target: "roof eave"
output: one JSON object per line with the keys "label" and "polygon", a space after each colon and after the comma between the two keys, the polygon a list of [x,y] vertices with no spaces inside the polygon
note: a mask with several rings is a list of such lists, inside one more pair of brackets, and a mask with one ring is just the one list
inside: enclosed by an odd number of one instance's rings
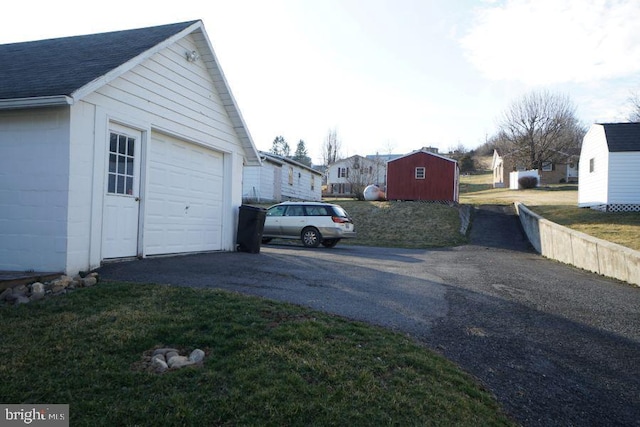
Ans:
{"label": "roof eave", "polygon": [[73,98],[65,95],[59,95],[57,96],[49,96],[26,98],[0,99],[0,110],[17,109],[37,108],[61,106],[65,106],[72,105],[74,102]]}
{"label": "roof eave", "polygon": [[[247,164],[261,164],[261,156],[255,144],[242,115],[225,76],[203,24],[199,20],[199,25],[190,31],[195,37],[196,44],[201,50],[201,59],[207,67],[224,106],[232,122],[235,131],[238,136],[245,151]],[[196,29],[200,31],[200,37],[197,36]]]}

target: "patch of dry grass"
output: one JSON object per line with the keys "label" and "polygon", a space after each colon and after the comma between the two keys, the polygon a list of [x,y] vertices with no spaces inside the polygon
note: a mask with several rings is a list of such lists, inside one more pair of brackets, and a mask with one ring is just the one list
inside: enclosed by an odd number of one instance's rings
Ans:
{"label": "patch of dry grass", "polygon": [[602,212],[590,209],[564,205],[533,205],[528,207],[539,215],[553,222],[593,236],[598,238],[622,245],[640,251],[640,212]]}
{"label": "patch of dry grass", "polygon": [[504,205],[520,202],[548,220],[604,240],[610,241],[640,251],[640,213],[605,213],[589,209],[577,207],[578,185],[564,184],[552,185],[526,190],[512,190],[501,188],[491,188],[492,173],[488,172],[483,174],[461,176],[460,191],[460,203],[475,205],[495,204]]}
{"label": "patch of dry grass", "polygon": [[340,243],[369,246],[392,247],[419,248],[456,246],[467,242],[467,238],[459,233],[460,225],[459,213],[457,208],[435,203],[408,201],[403,202],[393,201],[368,201],[340,200],[335,202],[343,207],[354,220],[358,237],[352,240],[346,239]]}
{"label": "patch of dry grass", "polygon": [[578,186],[573,184],[558,184],[539,187],[534,189],[520,190],[511,190],[507,188],[492,188],[492,176],[491,171],[479,174],[471,175],[463,175],[460,179],[460,203],[465,204],[477,205],[490,204],[505,205],[520,202],[526,205],[577,205],[577,192]]}

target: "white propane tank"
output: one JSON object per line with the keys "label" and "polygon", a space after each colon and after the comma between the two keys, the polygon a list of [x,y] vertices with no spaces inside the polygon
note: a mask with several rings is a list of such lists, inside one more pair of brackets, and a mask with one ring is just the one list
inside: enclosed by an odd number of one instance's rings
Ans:
{"label": "white propane tank", "polygon": [[369,201],[384,200],[385,198],[385,194],[378,186],[374,185],[368,185],[364,190],[364,196],[365,200]]}

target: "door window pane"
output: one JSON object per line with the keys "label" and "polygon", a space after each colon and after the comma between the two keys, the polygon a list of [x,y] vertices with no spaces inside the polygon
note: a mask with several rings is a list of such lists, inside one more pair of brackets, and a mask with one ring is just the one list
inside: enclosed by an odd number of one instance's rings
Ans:
{"label": "door window pane", "polygon": [[111,133],[110,138],[110,152],[117,152],[117,135],[113,133]]}
{"label": "door window pane", "polygon": [[113,132],[110,134],[108,176],[107,183],[107,192],[115,194],[134,195],[134,177],[135,173],[134,168],[135,139]]}

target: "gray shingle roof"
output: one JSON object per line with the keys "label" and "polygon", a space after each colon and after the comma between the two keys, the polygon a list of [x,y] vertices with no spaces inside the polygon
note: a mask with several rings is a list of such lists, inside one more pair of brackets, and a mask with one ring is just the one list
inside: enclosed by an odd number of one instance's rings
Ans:
{"label": "gray shingle roof", "polygon": [[640,151],[640,123],[632,123],[604,123],[603,125],[609,150],[609,152],[631,152]]}
{"label": "gray shingle roof", "polygon": [[75,91],[181,31],[198,21],[191,21],[153,27],[88,35],[0,45],[0,99],[10,99],[70,95]]}

